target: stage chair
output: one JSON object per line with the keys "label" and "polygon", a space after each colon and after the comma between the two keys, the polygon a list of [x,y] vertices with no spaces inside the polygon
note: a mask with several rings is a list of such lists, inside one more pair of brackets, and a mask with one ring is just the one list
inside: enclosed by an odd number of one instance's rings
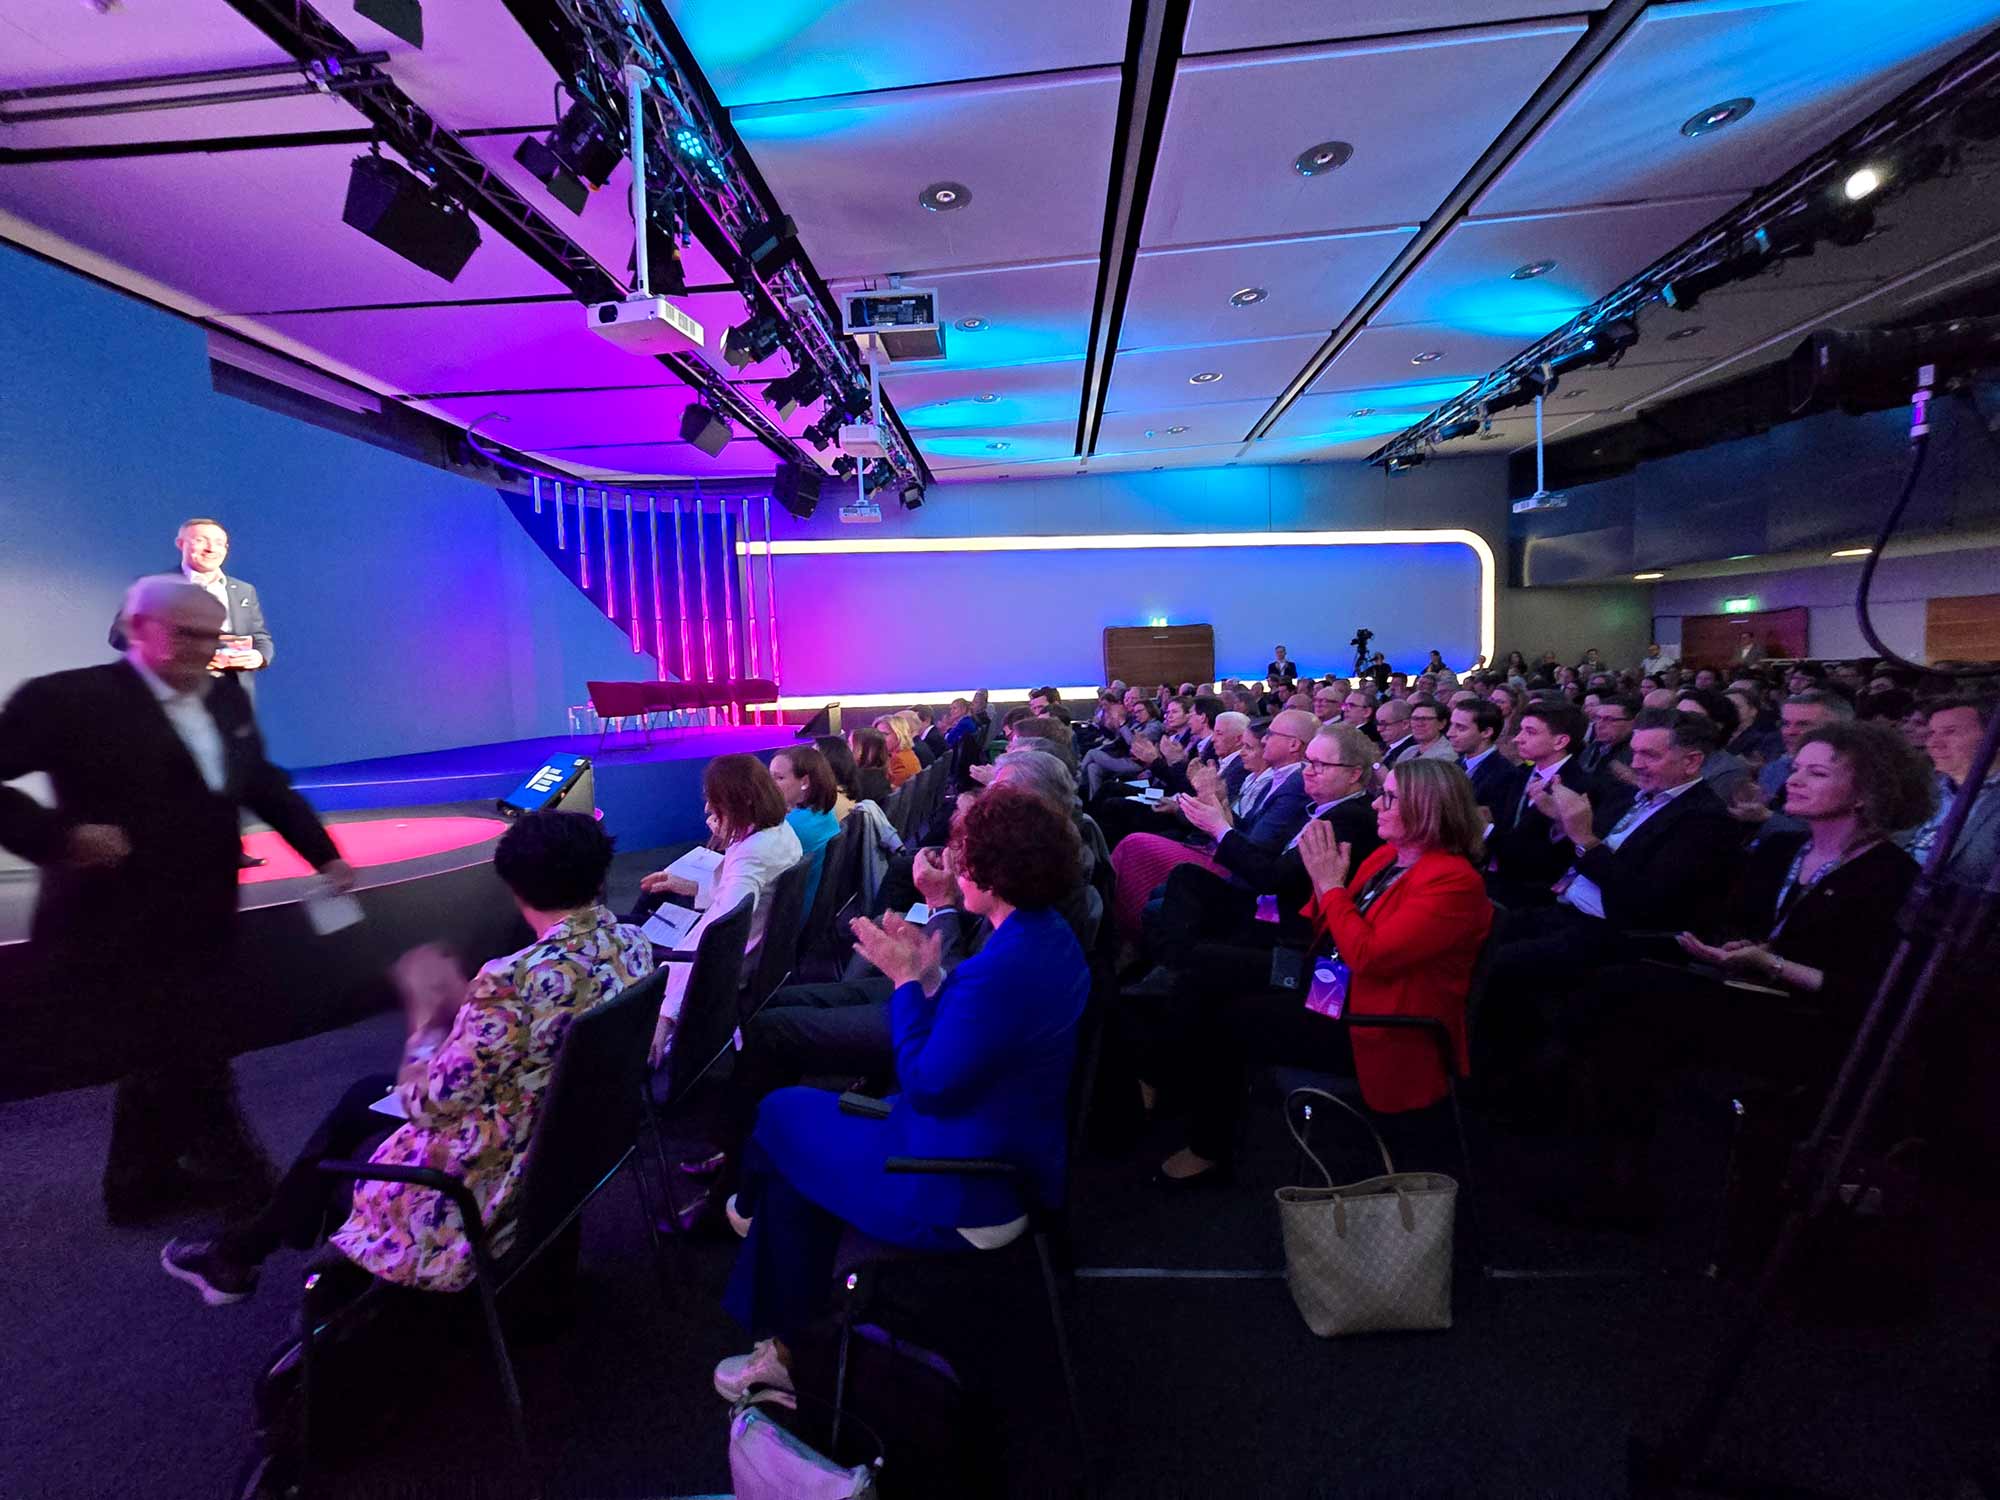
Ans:
{"label": "stage chair", "polygon": [[592,707],[599,717],[601,725],[598,753],[602,753],[606,736],[611,730],[613,722],[636,718],[643,727],[646,747],[650,747],[652,709],[648,702],[648,689],[655,684],[639,682],[612,682],[590,681],[587,685]]}
{"label": "stage chair", "polygon": [[747,896],[725,915],[711,922],[692,951],[674,950],[659,956],[662,962],[692,963],[673,1042],[661,1071],[643,1083],[641,1090],[652,1128],[657,1165],[661,1171],[668,1212],[677,1219],[681,1209],[674,1187],[679,1169],[668,1159],[663,1127],[666,1120],[684,1114],[701,1081],[733,1047],[738,1021],[739,993],[753,904]]}
{"label": "stage chair", "polygon": [[643,683],[644,701],[649,712],[663,713],[669,716],[690,714],[701,707],[699,685],[682,682],[656,682]]}
{"label": "stage chair", "polygon": [[[498,1298],[562,1238],[600,1191],[629,1166],[658,1267],[661,1249],[651,1197],[635,1161],[642,1124],[646,1057],[665,984],[664,969],[574,1018],[564,1040],[523,1166],[515,1207],[513,1248],[496,1257],[472,1194],[461,1180],[439,1170],[327,1159],[318,1164],[323,1174],[355,1180],[400,1182],[436,1190],[457,1208],[472,1255],[477,1295],[512,1437],[525,1469],[532,1472],[533,1457],[514,1363],[499,1315]],[[318,1319],[307,1300],[300,1349],[309,1424],[315,1345],[336,1323],[357,1316],[366,1302],[401,1288],[377,1281],[358,1299]]]}
{"label": "stage chair", "polygon": [[[861,896],[863,866],[872,832],[865,813],[850,811],[836,840],[829,843],[819,891],[802,940],[798,965],[800,982],[827,982],[838,978],[853,948],[850,920],[863,914]],[[836,860],[834,843],[840,846]]]}
{"label": "stage chair", "polygon": [[749,1022],[774,992],[789,980],[797,960],[799,940],[805,917],[804,892],[813,862],[803,857],[777,877],[767,898],[769,906],[765,933],[759,948],[757,965],[749,983],[739,991],[739,1025]]}
{"label": "stage chair", "polygon": [[779,685],[770,679],[741,679],[733,685],[733,700],[738,706],[747,708],[750,704],[774,702],[779,696]]}

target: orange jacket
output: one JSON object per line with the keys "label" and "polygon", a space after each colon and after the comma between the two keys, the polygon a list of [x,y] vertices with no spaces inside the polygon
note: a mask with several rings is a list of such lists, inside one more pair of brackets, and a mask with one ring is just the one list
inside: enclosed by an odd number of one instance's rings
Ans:
{"label": "orange jacket", "polygon": [[[1345,1010],[1348,1014],[1431,1016],[1443,1020],[1451,1034],[1461,1077],[1467,1070],[1465,1004],[1476,960],[1493,921],[1493,909],[1479,872],[1463,857],[1436,850],[1423,855],[1362,913],[1356,911],[1352,895],[1395,858],[1394,846],[1383,845],[1351,874],[1349,885],[1309,903],[1302,913],[1314,922],[1315,938],[1329,938],[1351,975]],[[1386,1113],[1423,1108],[1443,1097],[1446,1083],[1433,1038],[1420,1030],[1356,1027],[1350,1037],[1361,1092],[1369,1108]]]}

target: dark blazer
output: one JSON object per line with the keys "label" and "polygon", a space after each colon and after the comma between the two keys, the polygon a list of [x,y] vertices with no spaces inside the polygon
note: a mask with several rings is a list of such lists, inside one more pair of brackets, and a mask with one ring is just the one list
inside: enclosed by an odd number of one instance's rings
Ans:
{"label": "dark blazer", "polygon": [[[1798,900],[1772,946],[1783,959],[1824,970],[1827,982],[1817,996],[1800,996],[1802,1002],[1848,1021],[1857,1020],[1900,939],[1895,918],[1919,872],[1916,862],[1901,848],[1885,841],[1830,872]],[[1779,895],[1793,859],[1809,837],[1808,833],[1768,837],[1746,856],[1730,896],[1724,933],[1761,942],[1771,939]]]}
{"label": "dark blazer", "polygon": [[[267,626],[256,589],[244,580],[223,573],[222,580],[227,600],[224,633],[249,637],[253,646],[264,657],[264,666],[269,667],[274,659],[274,644]],[[128,644],[118,620],[114,617],[107,640],[113,649],[123,652]]]}
{"label": "dark blazer", "polygon": [[1237,757],[1221,767],[1222,780],[1228,798],[1233,804],[1249,774],[1248,769],[1239,754]]}
{"label": "dark blazer", "polygon": [[858,767],[856,780],[861,800],[872,800],[879,806],[885,806],[892,790],[886,770],[879,767]]}
{"label": "dark blazer", "polygon": [[1267,665],[1266,682],[1274,678],[1284,682],[1297,682],[1298,672],[1296,663],[1288,659],[1281,663],[1275,660]]}
{"label": "dark blazer", "polygon": [[1484,758],[1470,775],[1475,802],[1492,812],[1495,822],[1496,833],[1511,823],[1517,798],[1525,782],[1525,770],[1495,750]]}
{"label": "dark blazer", "polygon": [[[32,940],[60,962],[78,962],[94,973],[153,972],[159,967],[200,968],[226,958],[237,910],[240,807],[247,807],[271,825],[314,866],[338,855],[311,807],[293,790],[285,773],[268,761],[243,684],[228,675],[214,681],[205,701],[225,744],[226,785],[221,795],[212,793],[148,686],[128,663],[120,661],[36,678],[21,685],[0,713],[0,781],[46,771],[53,783],[57,805],[48,809],[14,788],[0,787],[0,844],[44,867]],[[83,871],[65,863],[68,830],[78,823],[112,823],[125,830],[133,850],[111,869]]]}
{"label": "dark blazer", "polygon": [[[1216,846],[1215,857],[1243,885],[1260,894],[1278,893],[1283,911],[1288,873],[1307,880],[1305,886],[1296,892],[1295,907],[1310,899],[1310,880],[1304,876],[1303,861],[1295,846],[1272,847],[1252,841],[1235,829],[1229,829]],[[1380,844],[1372,802],[1365,794],[1343,801],[1322,817],[1332,821],[1337,840],[1353,845],[1353,863],[1355,867]]]}
{"label": "dark blazer", "polygon": [[1303,825],[1309,816],[1310,806],[1303,784],[1303,773],[1290,776],[1281,786],[1266,795],[1246,825],[1229,831],[1252,843],[1280,852]]}
{"label": "dark blazer", "polygon": [[1593,880],[1603,893],[1606,920],[1623,930],[1674,931],[1702,928],[1714,917],[1743,843],[1745,826],[1730,817],[1724,804],[1704,782],[1698,782],[1647,817],[1616,849],[1601,844],[1574,861],[1578,873]]}
{"label": "dark blazer", "polygon": [[[1574,846],[1538,809],[1522,800],[1531,769],[1524,766],[1508,811],[1501,816],[1488,843],[1490,858],[1489,889],[1495,899],[1510,907],[1540,905],[1552,900],[1551,888],[1574,863]],[[1632,796],[1631,789],[1618,784],[1606,786],[1585,770],[1579,758],[1572,753],[1558,774],[1559,783],[1592,798],[1594,808],[1593,827],[1600,837],[1607,832]]]}

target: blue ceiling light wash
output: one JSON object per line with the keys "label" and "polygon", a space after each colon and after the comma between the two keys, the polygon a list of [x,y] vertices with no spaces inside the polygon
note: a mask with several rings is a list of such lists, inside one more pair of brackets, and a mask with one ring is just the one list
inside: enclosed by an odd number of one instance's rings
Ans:
{"label": "blue ceiling light wash", "polygon": [[1488,336],[1517,337],[1528,343],[1555,330],[1588,304],[1591,299],[1566,282],[1559,272],[1528,280],[1515,280],[1503,269],[1432,298],[1426,319],[1465,332]]}
{"label": "blue ceiling light wash", "polygon": [[[996,437],[991,430],[969,433],[927,436],[919,440],[919,446],[928,457],[973,459],[983,462],[995,462],[1004,456],[1007,461],[1030,461],[1074,455],[1073,428],[1069,437],[1041,436],[1016,429]],[[995,442],[1006,443],[1005,449],[994,449]]]}

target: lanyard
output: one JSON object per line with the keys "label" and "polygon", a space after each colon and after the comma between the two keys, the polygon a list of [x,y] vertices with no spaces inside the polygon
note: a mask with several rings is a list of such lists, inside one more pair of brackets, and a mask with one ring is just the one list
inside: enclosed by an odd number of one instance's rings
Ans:
{"label": "lanyard", "polygon": [[1405,867],[1393,862],[1380,869],[1352,900],[1357,914],[1365,913],[1371,905],[1385,893],[1405,871]]}
{"label": "lanyard", "polygon": [[1792,862],[1778,895],[1774,925],[1766,941],[1774,941],[1781,934],[1791,917],[1806,897],[1833,872],[1873,847],[1880,840],[1868,839],[1844,851],[1822,866],[1809,878],[1801,879],[1805,859],[1811,847],[1810,841],[1801,845]]}

